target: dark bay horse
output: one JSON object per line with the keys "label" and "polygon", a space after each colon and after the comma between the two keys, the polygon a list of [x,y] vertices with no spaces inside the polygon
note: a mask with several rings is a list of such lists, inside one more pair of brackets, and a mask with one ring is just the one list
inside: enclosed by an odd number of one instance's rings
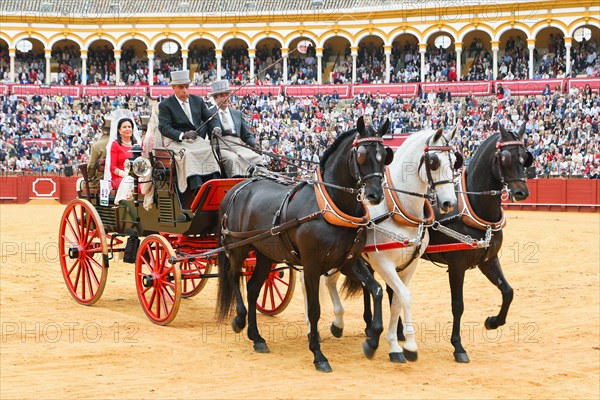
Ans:
{"label": "dark bay horse", "polygon": [[[507,313],[513,298],[513,290],[505,278],[498,257],[503,239],[502,229],[505,224],[500,192],[506,188],[512,200],[521,201],[528,197],[529,191],[524,178],[526,168],[530,166],[534,157],[525,150],[523,143],[524,123],[516,136],[499,125],[500,132],[489,137],[479,146],[465,170],[457,190],[459,205],[456,211],[443,215],[436,209],[436,218],[441,225],[463,235],[467,235],[474,239],[485,241],[487,231],[492,234],[488,247],[476,248],[468,250],[433,253],[425,253],[422,258],[447,265],[451,291],[453,322],[451,342],[454,347],[454,357],[457,362],[469,362],[469,358],[461,342],[460,331],[460,323],[464,308],[463,289],[465,271],[476,266],[502,292],[502,304],[498,315],[488,317],[485,322],[486,329],[495,329],[505,324]],[[439,231],[434,223],[433,228],[429,228],[430,246],[435,245],[460,242]]]}
{"label": "dark bay horse", "polygon": [[[370,126],[365,126],[362,116],[357,123],[357,128],[341,134],[325,152],[313,181],[291,185],[266,177],[255,178],[242,182],[230,190],[221,203],[220,213],[222,229],[219,243],[227,249],[219,255],[219,278],[217,316],[222,321],[231,313],[235,297],[236,315],[231,324],[236,333],[244,328],[248,315],[248,337],[253,341],[255,352],[269,352],[265,339],[259,334],[256,318],[256,301],[261,287],[270,272],[272,264],[283,263],[302,266],[304,271],[310,324],[309,347],[313,353],[315,369],[330,373],[331,368],[320,347],[317,323],[320,317],[319,290],[319,276],[338,270],[361,281],[372,292],[375,305],[373,321],[374,331],[363,345],[364,354],[370,358],[377,348],[383,328],[381,310],[382,289],[362,263],[354,263],[364,248],[369,218],[363,200],[373,205],[381,202],[384,198],[382,184],[385,166],[393,160],[393,152],[384,146],[382,136],[389,128],[389,121],[385,122],[377,132]],[[248,311],[245,306],[240,289],[240,278],[244,261],[250,250],[256,251],[256,266],[247,285]]]}

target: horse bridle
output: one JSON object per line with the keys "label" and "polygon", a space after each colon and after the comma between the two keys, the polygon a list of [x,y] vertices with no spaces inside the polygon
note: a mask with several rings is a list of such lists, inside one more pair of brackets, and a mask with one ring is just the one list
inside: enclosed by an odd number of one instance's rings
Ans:
{"label": "horse bridle", "polygon": [[[364,182],[372,178],[377,177],[381,178],[383,181],[384,174],[381,172],[374,172],[361,177],[359,166],[365,163],[367,154],[367,150],[364,144],[374,142],[384,144],[383,138],[374,136],[359,139],[358,134],[353,143],[353,148],[349,160],[351,173],[357,181],[358,187],[362,187]],[[384,165],[389,165],[393,160],[394,154],[392,149],[388,146],[384,146],[385,154]],[[381,158],[376,161],[380,162]],[[378,152],[377,156],[379,156]]]}
{"label": "horse bridle", "polygon": [[[504,142],[498,141],[496,145],[497,150],[495,157],[497,161],[499,168],[498,167],[499,179],[503,186],[507,186],[508,183],[518,181],[525,182],[525,178],[516,178],[505,180],[504,172],[503,171],[503,167],[507,166],[512,164],[512,156],[510,152],[506,150],[501,150],[505,147],[510,146],[514,146],[521,147],[525,149],[523,142],[519,140],[515,140]],[[519,162],[526,168],[532,165],[533,161],[533,156],[530,152],[526,150],[526,158],[520,159]]]}
{"label": "horse bridle", "polygon": [[[438,181],[434,181],[431,172],[437,170],[440,165],[439,157],[435,153],[431,154],[428,152],[433,151],[441,151],[450,152],[453,150],[452,146],[447,144],[443,146],[432,146],[428,144],[433,136],[427,140],[423,155],[420,158],[418,170],[425,164],[425,168],[427,177],[431,190],[434,191],[436,186],[448,183],[453,183],[452,179]],[[461,168],[463,164],[463,158],[461,153],[457,151],[454,152],[456,160],[453,165],[453,169],[454,171]],[[442,138],[447,142],[442,134]]]}

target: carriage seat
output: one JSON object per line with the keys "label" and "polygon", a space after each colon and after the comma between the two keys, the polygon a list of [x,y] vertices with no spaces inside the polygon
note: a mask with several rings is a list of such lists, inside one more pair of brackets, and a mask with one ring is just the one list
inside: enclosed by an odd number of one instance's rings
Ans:
{"label": "carriage seat", "polygon": [[[90,181],[88,171],[88,164],[79,164],[77,167],[80,171],[83,177],[77,181],[76,186],[76,190],[79,198],[99,198],[100,190],[99,188],[90,188],[89,185]],[[100,172],[104,172],[106,159],[105,157],[99,158],[98,169]],[[110,198],[113,200],[116,194],[116,190],[112,189],[110,193]]]}

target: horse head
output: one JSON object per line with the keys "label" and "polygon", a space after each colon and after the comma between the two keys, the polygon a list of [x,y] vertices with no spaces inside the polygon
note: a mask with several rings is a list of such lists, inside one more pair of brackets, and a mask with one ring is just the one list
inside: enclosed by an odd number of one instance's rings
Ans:
{"label": "horse head", "polygon": [[394,155],[391,148],[384,145],[383,136],[388,130],[390,123],[388,118],[376,132],[372,125],[366,125],[362,116],[357,120],[357,132],[353,144],[349,162],[352,173],[358,183],[359,187],[363,188],[365,199],[372,205],[377,205],[383,200],[384,194],[382,186],[385,166],[391,163]]}
{"label": "horse head", "polygon": [[527,184],[525,180],[525,169],[532,165],[533,161],[533,155],[524,148],[523,137],[525,133],[525,123],[523,123],[519,130],[518,134],[510,133],[500,124],[500,137],[496,146],[497,150],[493,170],[494,177],[500,181],[502,185],[508,187],[509,192],[511,199],[518,201],[524,200],[529,196],[529,192]]}
{"label": "horse head", "polygon": [[420,161],[418,170],[420,177],[424,182],[428,182],[432,193],[435,194],[439,210],[443,214],[452,211],[457,204],[457,200],[453,181],[454,171],[462,167],[462,155],[458,152],[453,152],[452,148],[449,144],[456,133],[456,127],[448,139],[445,135],[441,127],[433,136],[429,138],[426,144],[425,149]]}

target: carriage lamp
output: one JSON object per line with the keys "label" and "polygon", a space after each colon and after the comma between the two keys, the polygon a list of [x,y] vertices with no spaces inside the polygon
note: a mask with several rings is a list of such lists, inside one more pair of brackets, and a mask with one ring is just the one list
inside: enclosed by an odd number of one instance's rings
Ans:
{"label": "carriage lamp", "polygon": [[151,169],[151,164],[149,159],[142,156],[138,156],[132,163],[131,167],[133,171],[134,174],[139,177],[142,177],[148,174]]}

